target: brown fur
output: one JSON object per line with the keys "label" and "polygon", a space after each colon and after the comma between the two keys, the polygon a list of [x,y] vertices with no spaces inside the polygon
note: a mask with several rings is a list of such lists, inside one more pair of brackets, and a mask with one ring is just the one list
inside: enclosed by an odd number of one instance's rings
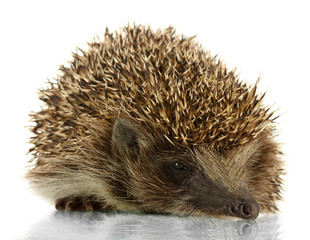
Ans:
{"label": "brown fur", "polygon": [[[35,145],[30,151],[34,157],[27,176],[36,191],[56,204],[57,209],[105,210],[109,209],[171,213],[181,215],[234,215],[226,209],[231,207],[233,212],[240,202],[249,202],[257,211],[256,202],[262,212],[275,212],[277,208],[276,203],[281,197],[283,168],[278,145],[274,139],[275,128],[270,110],[262,105],[263,96],[256,95],[256,85],[251,88],[240,82],[234,72],[228,72],[224,64],[204,51],[193,39],[175,35],[173,27],[153,32],[150,28],[141,26],[127,26],[118,33],[112,34],[106,31],[104,42],[90,43],[88,52],[81,50],[73,55],[73,60],[69,67],[60,67],[62,74],[47,89],[40,91],[40,97],[46,104],[42,110],[31,115],[36,125],[32,130],[34,135],[30,142]],[[175,163],[186,168],[176,170]]]}

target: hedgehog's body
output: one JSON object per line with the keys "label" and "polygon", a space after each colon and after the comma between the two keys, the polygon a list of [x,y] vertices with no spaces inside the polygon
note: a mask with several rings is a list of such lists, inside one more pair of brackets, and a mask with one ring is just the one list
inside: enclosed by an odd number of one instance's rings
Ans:
{"label": "hedgehog's body", "polygon": [[273,212],[277,210],[276,201],[280,199],[282,166],[278,156],[278,144],[273,141],[273,128],[271,113],[261,105],[262,96],[256,96],[256,86],[250,89],[245,84],[241,84],[233,72],[228,72],[223,64],[210,56],[190,38],[181,38],[175,35],[172,27],[162,31],[153,32],[147,27],[124,28],[122,33],[112,35],[107,32],[103,42],[90,44],[89,51],[74,55],[74,59],[69,68],[61,67],[62,75],[58,77],[57,83],[51,83],[50,88],[42,91],[40,97],[48,106],[32,116],[37,125],[32,129],[35,135],[32,140],[34,147],[30,150],[34,155],[34,165],[27,175],[37,192],[55,202],[58,209],[103,210],[109,209],[142,211],[186,215],[225,215],[246,218],[255,218],[260,210],[266,212]]}

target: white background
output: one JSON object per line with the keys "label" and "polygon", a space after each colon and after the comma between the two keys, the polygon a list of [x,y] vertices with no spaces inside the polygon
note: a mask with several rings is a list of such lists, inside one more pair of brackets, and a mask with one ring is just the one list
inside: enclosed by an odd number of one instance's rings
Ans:
{"label": "white background", "polygon": [[[1,132],[0,136],[1,162],[0,173],[1,239],[14,239],[19,236],[30,237],[29,231],[46,239],[55,239],[50,232],[44,230],[50,224],[54,225],[57,233],[58,226],[67,226],[54,216],[53,207],[26,191],[25,183],[20,179],[25,164],[30,157],[25,155],[29,147],[26,143],[30,135],[25,126],[29,125],[29,114],[31,110],[38,110],[40,105],[36,94],[38,89],[43,87],[48,78],[56,77],[58,66],[71,59],[71,52],[78,46],[86,49],[86,41],[91,41],[95,35],[102,36],[106,27],[113,31],[129,23],[150,24],[153,28],[175,26],[178,32],[187,35],[197,35],[197,40],[214,55],[218,54],[226,63],[229,69],[236,67],[242,78],[251,84],[261,75],[259,90],[268,92],[264,103],[273,105],[281,116],[278,120],[280,132],[279,141],[284,143],[283,149],[287,163],[286,190],[278,219],[277,237],[270,239],[309,239],[308,223],[310,211],[309,199],[310,161],[308,152],[309,146],[309,122],[310,42],[309,31],[310,27],[309,6],[306,1],[161,1],[83,1],[0,1],[0,122]],[[47,221],[40,227],[30,225],[45,217]],[[68,230],[66,239],[76,239],[74,233]],[[104,233],[98,231],[99,236]]]}

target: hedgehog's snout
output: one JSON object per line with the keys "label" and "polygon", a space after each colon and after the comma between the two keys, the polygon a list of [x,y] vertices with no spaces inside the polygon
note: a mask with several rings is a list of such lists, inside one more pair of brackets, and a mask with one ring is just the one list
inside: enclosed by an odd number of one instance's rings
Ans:
{"label": "hedgehog's snout", "polygon": [[244,219],[253,219],[257,218],[258,214],[259,214],[260,208],[258,204],[255,200],[243,200],[241,201],[237,201],[230,204],[226,207],[227,215]]}

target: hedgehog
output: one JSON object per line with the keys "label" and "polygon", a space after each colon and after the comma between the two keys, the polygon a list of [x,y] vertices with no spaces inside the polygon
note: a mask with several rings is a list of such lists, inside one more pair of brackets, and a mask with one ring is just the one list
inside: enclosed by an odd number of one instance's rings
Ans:
{"label": "hedgehog", "polygon": [[47,86],[39,91],[39,97],[44,103],[39,112],[31,112],[32,127],[31,148],[29,152],[32,156],[27,166],[26,178],[34,192],[52,202],[58,210],[116,212],[136,212],[185,216],[198,216],[254,219],[261,213],[274,213],[278,211],[277,202],[282,199],[283,178],[283,162],[279,143],[275,140],[277,133],[275,121],[277,117],[270,107],[263,104],[264,94],[257,93],[257,82],[251,85],[241,80],[235,69],[229,71],[226,66],[217,56],[213,56],[198,43],[195,36],[178,35],[174,27],[152,30],[150,26],[128,25],[114,32],[105,31],[103,40],[95,39],[89,43],[87,51],[77,47],[69,64],[60,66],[57,78],[48,81]]}

